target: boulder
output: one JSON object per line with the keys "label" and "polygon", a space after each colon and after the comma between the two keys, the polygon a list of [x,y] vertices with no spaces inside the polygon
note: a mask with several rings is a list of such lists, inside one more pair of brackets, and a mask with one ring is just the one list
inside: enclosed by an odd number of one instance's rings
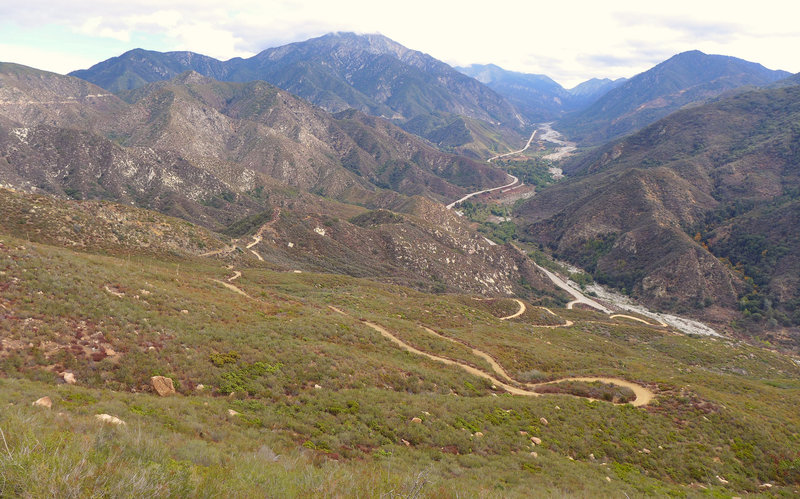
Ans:
{"label": "boulder", "polygon": [[162,376],[153,376],[150,381],[153,388],[159,395],[163,397],[175,394],[175,390],[174,385],[172,379]]}
{"label": "boulder", "polygon": [[228,415],[232,417],[237,416],[240,414],[240,413],[232,409],[229,409],[227,412]]}
{"label": "boulder", "polygon": [[38,399],[32,403],[33,406],[46,407],[44,408],[50,409],[52,406],[52,402],[49,396],[45,396]]}
{"label": "boulder", "polygon": [[475,432],[474,435],[475,437],[479,437],[479,438],[484,436],[484,434],[482,432],[478,431],[479,432]]}
{"label": "boulder", "polygon": [[71,385],[76,383],[76,379],[73,373],[69,372],[65,372],[61,374],[63,379],[67,384],[71,384]]}
{"label": "boulder", "polygon": [[530,439],[533,444],[537,445],[541,445],[542,441],[540,438],[533,436]]}
{"label": "boulder", "polygon": [[126,423],[122,420],[116,417],[106,414],[98,414],[94,416],[98,420],[104,423],[112,424],[117,425],[125,425]]}
{"label": "boulder", "polygon": [[412,424],[413,423],[422,423],[422,422],[421,418],[417,417],[415,417],[411,419]]}
{"label": "boulder", "polygon": [[547,419],[543,417],[540,418],[540,423],[546,426],[550,424],[549,423]]}

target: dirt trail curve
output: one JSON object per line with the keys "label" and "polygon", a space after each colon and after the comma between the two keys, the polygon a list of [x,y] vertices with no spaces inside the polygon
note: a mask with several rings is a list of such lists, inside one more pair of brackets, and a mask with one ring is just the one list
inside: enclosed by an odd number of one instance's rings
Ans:
{"label": "dirt trail curve", "polygon": [[500,318],[498,319],[502,321],[512,319],[521,316],[526,310],[526,305],[521,300],[514,298],[516,299],[512,299],[519,305],[519,310],[515,313],[511,315]]}
{"label": "dirt trail curve", "polygon": [[[456,366],[474,375],[487,379],[497,387],[501,387],[508,392],[515,395],[530,396],[539,396],[544,395],[533,390],[537,387],[564,381],[601,382],[630,388],[637,398],[629,404],[638,407],[648,404],[654,396],[653,392],[635,383],[617,378],[599,377],[582,377],[568,378],[535,384],[522,384],[526,388],[521,388],[500,380],[496,377],[477,368],[461,362],[425,352],[406,343],[381,326],[366,320],[362,320],[363,323],[403,349],[415,354],[449,365]],[[508,374],[491,356],[481,351],[468,346],[458,341],[440,334],[427,327],[421,326],[425,331],[435,336],[470,348],[473,354],[487,361],[496,373],[509,380],[513,379]],[[348,316],[350,315],[333,306],[328,306],[331,310],[342,315]]]}
{"label": "dirt trail curve", "polygon": [[653,324],[641,318],[629,315],[621,314],[614,314],[609,316],[609,318],[625,318],[640,322],[648,325],[653,326],[667,327],[667,324],[660,320],[656,319],[660,324]]}
{"label": "dirt trail curve", "polygon": [[223,281],[216,279],[210,278],[208,279],[219,284],[220,284],[230,290],[248,298],[253,298],[245,292],[236,286],[230,283],[232,281],[240,277],[242,273],[238,271],[234,271],[234,274],[225,281]]}

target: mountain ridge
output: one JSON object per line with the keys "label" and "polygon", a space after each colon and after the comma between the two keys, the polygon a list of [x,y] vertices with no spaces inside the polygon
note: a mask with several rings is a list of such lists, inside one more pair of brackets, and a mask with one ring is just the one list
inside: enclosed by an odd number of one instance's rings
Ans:
{"label": "mountain ridge", "polygon": [[573,139],[588,145],[597,145],[637,130],[687,105],[707,101],[726,92],[749,86],[765,86],[790,75],[786,72],[770,70],[759,64],[728,56],[705,54],[697,49],[675,55],[650,69],[631,78],[604,95],[584,110],[560,120],[556,126]]}
{"label": "mountain ridge", "polygon": [[[131,51],[97,64],[91,68],[70,73],[116,92],[137,88],[149,82],[167,79],[190,69],[219,80],[240,82],[264,80],[312,102],[332,113],[351,108],[404,123],[417,117],[440,113],[478,120],[509,135],[498,142],[495,138],[493,147],[502,147],[507,140],[515,144],[522,141],[520,130],[526,123],[513,107],[494,91],[426,54],[409,49],[381,35],[358,35],[351,33],[333,33],[323,36],[264,50],[248,59],[236,58],[224,62],[205,56],[183,52],[164,53],[141,50]],[[463,153],[474,155],[489,154],[488,150],[481,146],[474,150],[467,146],[475,139],[465,138],[453,147]],[[468,134],[477,133],[473,127]]]}

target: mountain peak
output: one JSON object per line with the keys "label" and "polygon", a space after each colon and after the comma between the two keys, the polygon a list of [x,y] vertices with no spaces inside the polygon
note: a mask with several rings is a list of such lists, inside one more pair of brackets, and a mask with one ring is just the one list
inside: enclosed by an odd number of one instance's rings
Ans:
{"label": "mountain peak", "polygon": [[377,54],[389,54],[401,58],[412,51],[401,44],[381,34],[377,33],[360,34],[353,32],[333,32],[308,41],[314,43],[314,42],[321,43],[331,46],[344,46]]}
{"label": "mountain peak", "polygon": [[204,84],[213,83],[217,81],[211,78],[205,76],[193,70],[187,70],[174,78],[173,81],[176,83],[187,85],[198,84]]}

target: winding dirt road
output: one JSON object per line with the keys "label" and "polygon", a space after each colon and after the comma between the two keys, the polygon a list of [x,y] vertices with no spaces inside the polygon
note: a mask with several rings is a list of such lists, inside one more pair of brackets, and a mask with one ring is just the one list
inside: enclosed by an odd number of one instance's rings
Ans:
{"label": "winding dirt road", "polygon": [[513,299],[519,306],[519,310],[515,313],[511,315],[499,318],[499,320],[507,320],[515,318],[521,316],[526,310],[526,305],[521,300],[517,299]]}
{"label": "winding dirt road", "polygon": [[[630,388],[637,398],[629,404],[638,407],[648,404],[653,398],[655,394],[648,389],[637,384],[623,379],[604,377],[581,377],[567,378],[534,384],[526,383],[519,383],[526,388],[521,388],[499,379],[493,375],[468,364],[444,357],[438,356],[418,349],[406,343],[383,327],[370,321],[362,320],[364,324],[376,331],[404,350],[449,365],[456,366],[469,373],[487,379],[495,385],[514,395],[531,396],[540,396],[545,394],[534,391],[536,387],[567,381],[594,382],[599,382]],[[486,353],[464,344],[452,338],[442,335],[427,327],[421,326],[428,333],[442,339],[470,348],[473,354],[487,361],[496,374],[510,381],[513,379],[496,360]],[[345,316],[350,315],[335,307],[329,306],[332,311]],[[579,397],[591,400],[598,400],[587,397]]]}

